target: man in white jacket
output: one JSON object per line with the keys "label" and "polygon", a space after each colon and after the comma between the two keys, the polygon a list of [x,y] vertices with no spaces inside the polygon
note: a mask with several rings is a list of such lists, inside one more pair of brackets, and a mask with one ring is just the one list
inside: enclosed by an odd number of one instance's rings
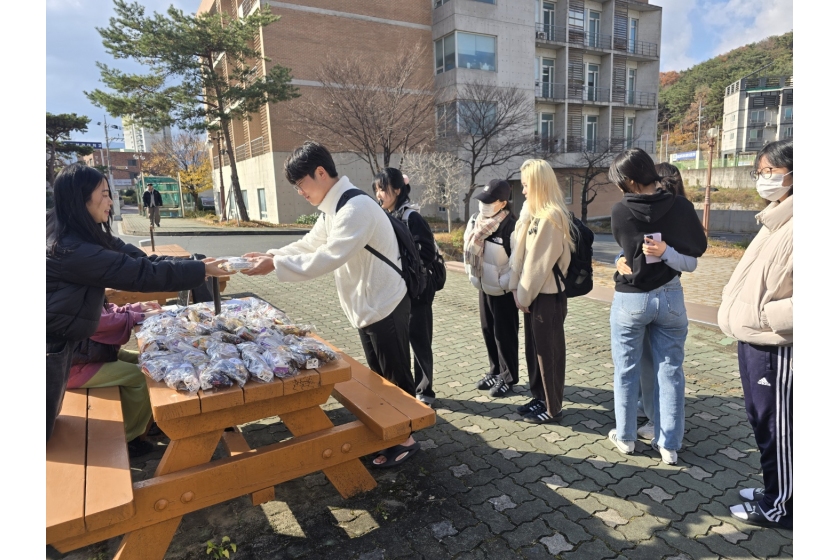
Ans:
{"label": "man in white jacket", "polygon": [[[322,212],[311,231],[298,241],[279,249],[270,250],[266,253],[249,253],[244,256],[257,258],[256,267],[243,273],[250,275],[264,275],[274,271],[281,282],[302,282],[333,272],[340,304],[350,323],[358,330],[369,368],[414,397],[415,389],[411,368],[409,344],[409,323],[410,301],[405,282],[400,274],[366,248],[370,247],[394,263],[399,263],[399,245],[388,216],[371,196],[356,196],[348,199],[337,213],[337,205],[345,192],[355,189],[346,176],[339,178],[329,151],[317,142],[307,142],[292,153],[285,163],[286,178],[305,199]],[[390,467],[402,463],[420,448],[410,435],[404,444],[383,451],[374,461],[374,467]]]}

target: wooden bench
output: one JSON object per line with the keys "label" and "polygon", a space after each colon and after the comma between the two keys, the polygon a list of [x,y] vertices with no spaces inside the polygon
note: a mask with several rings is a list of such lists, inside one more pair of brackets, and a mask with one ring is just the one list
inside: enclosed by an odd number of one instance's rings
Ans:
{"label": "wooden bench", "polygon": [[56,421],[53,434],[46,447],[46,530],[48,543],[53,542],[105,527],[132,517],[135,513],[133,492],[121,405],[119,387],[71,390],[66,392],[60,414]]}
{"label": "wooden bench", "polygon": [[[153,478],[131,484],[117,388],[68,392],[48,450],[47,489],[47,542],[62,553],[125,534],[117,554],[118,559],[162,559],[183,515],[250,493],[254,505],[274,499],[274,485],[321,470],[343,498],[375,488],[376,483],[359,458],[403,442],[410,433],[434,425],[435,411],[343,353],[340,360],[290,378],[276,378],[268,383],[251,382],[210,393],[184,394],[148,379],[153,415],[159,427],[171,440]],[[229,432],[224,428],[278,415],[294,437],[252,450],[238,428]],[[336,427],[321,408],[331,394],[356,416],[357,420]],[[230,457],[213,461],[212,456],[221,439]]]}

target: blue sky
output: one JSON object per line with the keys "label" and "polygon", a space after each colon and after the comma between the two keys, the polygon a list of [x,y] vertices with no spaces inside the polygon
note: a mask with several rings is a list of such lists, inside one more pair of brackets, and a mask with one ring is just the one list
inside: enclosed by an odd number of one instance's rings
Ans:
{"label": "blue sky", "polygon": [[[792,0],[650,0],[654,4],[663,6],[663,21],[661,55],[661,71],[682,70],[736,47],[792,30],[793,15]],[[95,27],[105,27],[113,13],[112,0],[46,0],[46,51],[47,55],[46,92],[47,111],[54,113],[76,112],[93,119],[87,135],[78,135],[77,140],[104,141],[103,130],[94,123],[102,120],[105,111],[90,104],[83,93],[99,87],[99,72],[95,65],[96,60],[114,66],[114,61],[105,51]],[[187,12],[196,9],[201,0],[143,0],[148,12],[163,11],[171,4]],[[131,69],[127,61],[119,61],[119,68],[126,70]],[[520,0],[525,4],[532,5],[526,0]]]}

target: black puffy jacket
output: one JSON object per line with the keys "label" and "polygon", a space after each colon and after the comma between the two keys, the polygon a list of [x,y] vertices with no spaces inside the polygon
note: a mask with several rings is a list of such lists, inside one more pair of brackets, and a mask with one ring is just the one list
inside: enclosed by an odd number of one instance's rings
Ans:
{"label": "black puffy jacket", "polygon": [[192,260],[166,260],[154,257],[148,257],[140,250],[115,238],[113,250],[83,240],[71,234],[62,238],[53,255],[47,253],[46,268],[47,337],[51,340],[80,341],[92,336],[97,329],[106,287],[123,290],[141,292],[176,291],[194,288],[204,282],[205,268],[203,262]]}

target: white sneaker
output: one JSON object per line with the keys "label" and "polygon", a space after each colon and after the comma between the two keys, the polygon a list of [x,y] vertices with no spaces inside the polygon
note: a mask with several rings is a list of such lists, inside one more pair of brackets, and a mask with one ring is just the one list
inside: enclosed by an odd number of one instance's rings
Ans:
{"label": "white sneaker", "polygon": [[659,451],[663,462],[670,465],[677,465],[678,456],[676,451],[670,450],[664,448],[660,448],[656,443],[652,441],[651,444],[652,448]]}
{"label": "white sneaker", "polygon": [[635,449],[635,441],[622,441],[617,438],[617,429],[612,429],[609,433],[609,438],[616,446],[621,453],[628,454],[632,454]]}
{"label": "white sneaker", "polygon": [[648,421],[647,423],[640,427],[637,431],[638,436],[642,439],[651,440],[654,438],[655,432],[654,426],[652,422]]}

